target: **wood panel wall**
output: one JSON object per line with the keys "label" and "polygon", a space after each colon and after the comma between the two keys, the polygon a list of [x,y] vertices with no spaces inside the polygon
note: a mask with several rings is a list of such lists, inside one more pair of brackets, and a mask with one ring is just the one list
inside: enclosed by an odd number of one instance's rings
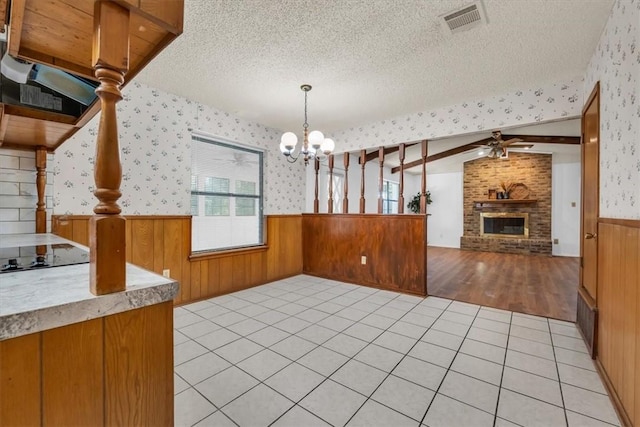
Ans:
{"label": "wood panel wall", "polygon": [[[320,214],[302,214],[302,221],[304,273],[357,284],[421,295],[427,295],[426,278],[426,215]],[[362,256],[366,256],[366,264],[362,264]]]}
{"label": "wood panel wall", "polygon": [[173,425],[173,304],[167,302],[7,340],[0,341],[0,426],[76,425],[83,426],[124,425]]}
{"label": "wood panel wall", "polygon": [[630,425],[640,426],[640,220],[617,220],[600,218],[598,226],[598,284],[597,288],[598,322],[598,333],[597,360],[623,419]]}
{"label": "wood panel wall", "polygon": [[[302,273],[302,215],[271,215],[266,218],[267,241],[264,247],[191,256],[191,216],[126,216],[126,261],[159,274],[166,270],[170,270],[170,276],[180,282],[180,290],[174,301],[177,305],[244,289]],[[78,243],[88,246],[88,221],[91,216],[69,215],[53,215],[52,220],[52,229],[53,233]]]}

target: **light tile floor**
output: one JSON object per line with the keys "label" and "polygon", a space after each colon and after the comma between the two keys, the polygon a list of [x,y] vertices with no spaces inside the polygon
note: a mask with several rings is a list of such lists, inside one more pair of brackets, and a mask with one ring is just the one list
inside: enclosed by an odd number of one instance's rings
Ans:
{"label": "light tile floor", "polygon": [[574,324],[432,297],[421,298],[302,275],[175,309],[175,425],[180,426],[392,426],[497,426],[602,426],[619,425],[614,409]]}

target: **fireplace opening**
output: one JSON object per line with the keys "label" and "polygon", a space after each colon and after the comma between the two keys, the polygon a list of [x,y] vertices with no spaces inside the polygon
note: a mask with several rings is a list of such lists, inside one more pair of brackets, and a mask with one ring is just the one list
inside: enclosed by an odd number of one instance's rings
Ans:
{"label": "fireplace opening", "polygon": [[528,213],[480,213],[480,235],[486,237],[501,237],[528,238],[529,234],[528,217]]}

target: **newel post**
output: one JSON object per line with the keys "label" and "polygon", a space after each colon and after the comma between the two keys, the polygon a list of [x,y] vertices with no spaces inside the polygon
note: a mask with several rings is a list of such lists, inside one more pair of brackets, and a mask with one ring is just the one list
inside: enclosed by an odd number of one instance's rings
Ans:
{"label": "newel post", "polygon": [[95,2],[92,65],[100,85],[96,90],[101,104],[101,114],[98,132],[94,167],[95,189],[94,194],[99,201],[90,220],[90,289],[93,294],[99,295],[122,291],[126,289],[125,226],[125,218],[120,215],[121,209],[117,203],[121,195],[120,188],[122,173],[117,127],[116,103],[122,99],[120,88],[124,81],[124,75],[128,69],[129,57],[129,11],[114,2],[99,0]]}
{"label": "newel post", "polygon": [[47,152],[45,146],[39,146],[36,150],[36,185],[37,193],[36,222],[36,233],[46,233],[46,202],[45,198],[46,178],[46,170]]}

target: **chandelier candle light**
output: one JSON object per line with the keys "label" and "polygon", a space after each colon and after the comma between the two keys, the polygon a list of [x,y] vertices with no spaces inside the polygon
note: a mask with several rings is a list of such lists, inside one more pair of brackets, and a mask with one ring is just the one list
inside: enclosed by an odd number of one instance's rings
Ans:
{"label": "chandelier candle light", "polygon": [[326,156],[332,153],[335,147],[334,141],[329,138],[324,138],[322,132],[316,130],[309,132],[307,118],[307,94],[312,89],[312,85],[304,84],[300,87],[305,95],[305,102],[303,130],[303,141],[302,146],[297,156],[293,156],[293,152],[297,144],[298,139],[295,133],[291,132],[284,133],[281,138],[280,149],[290,163],[294,163],[303,154],[306,166],[308,163],[309,159],[316,159],[320,160],[321,153]]}

